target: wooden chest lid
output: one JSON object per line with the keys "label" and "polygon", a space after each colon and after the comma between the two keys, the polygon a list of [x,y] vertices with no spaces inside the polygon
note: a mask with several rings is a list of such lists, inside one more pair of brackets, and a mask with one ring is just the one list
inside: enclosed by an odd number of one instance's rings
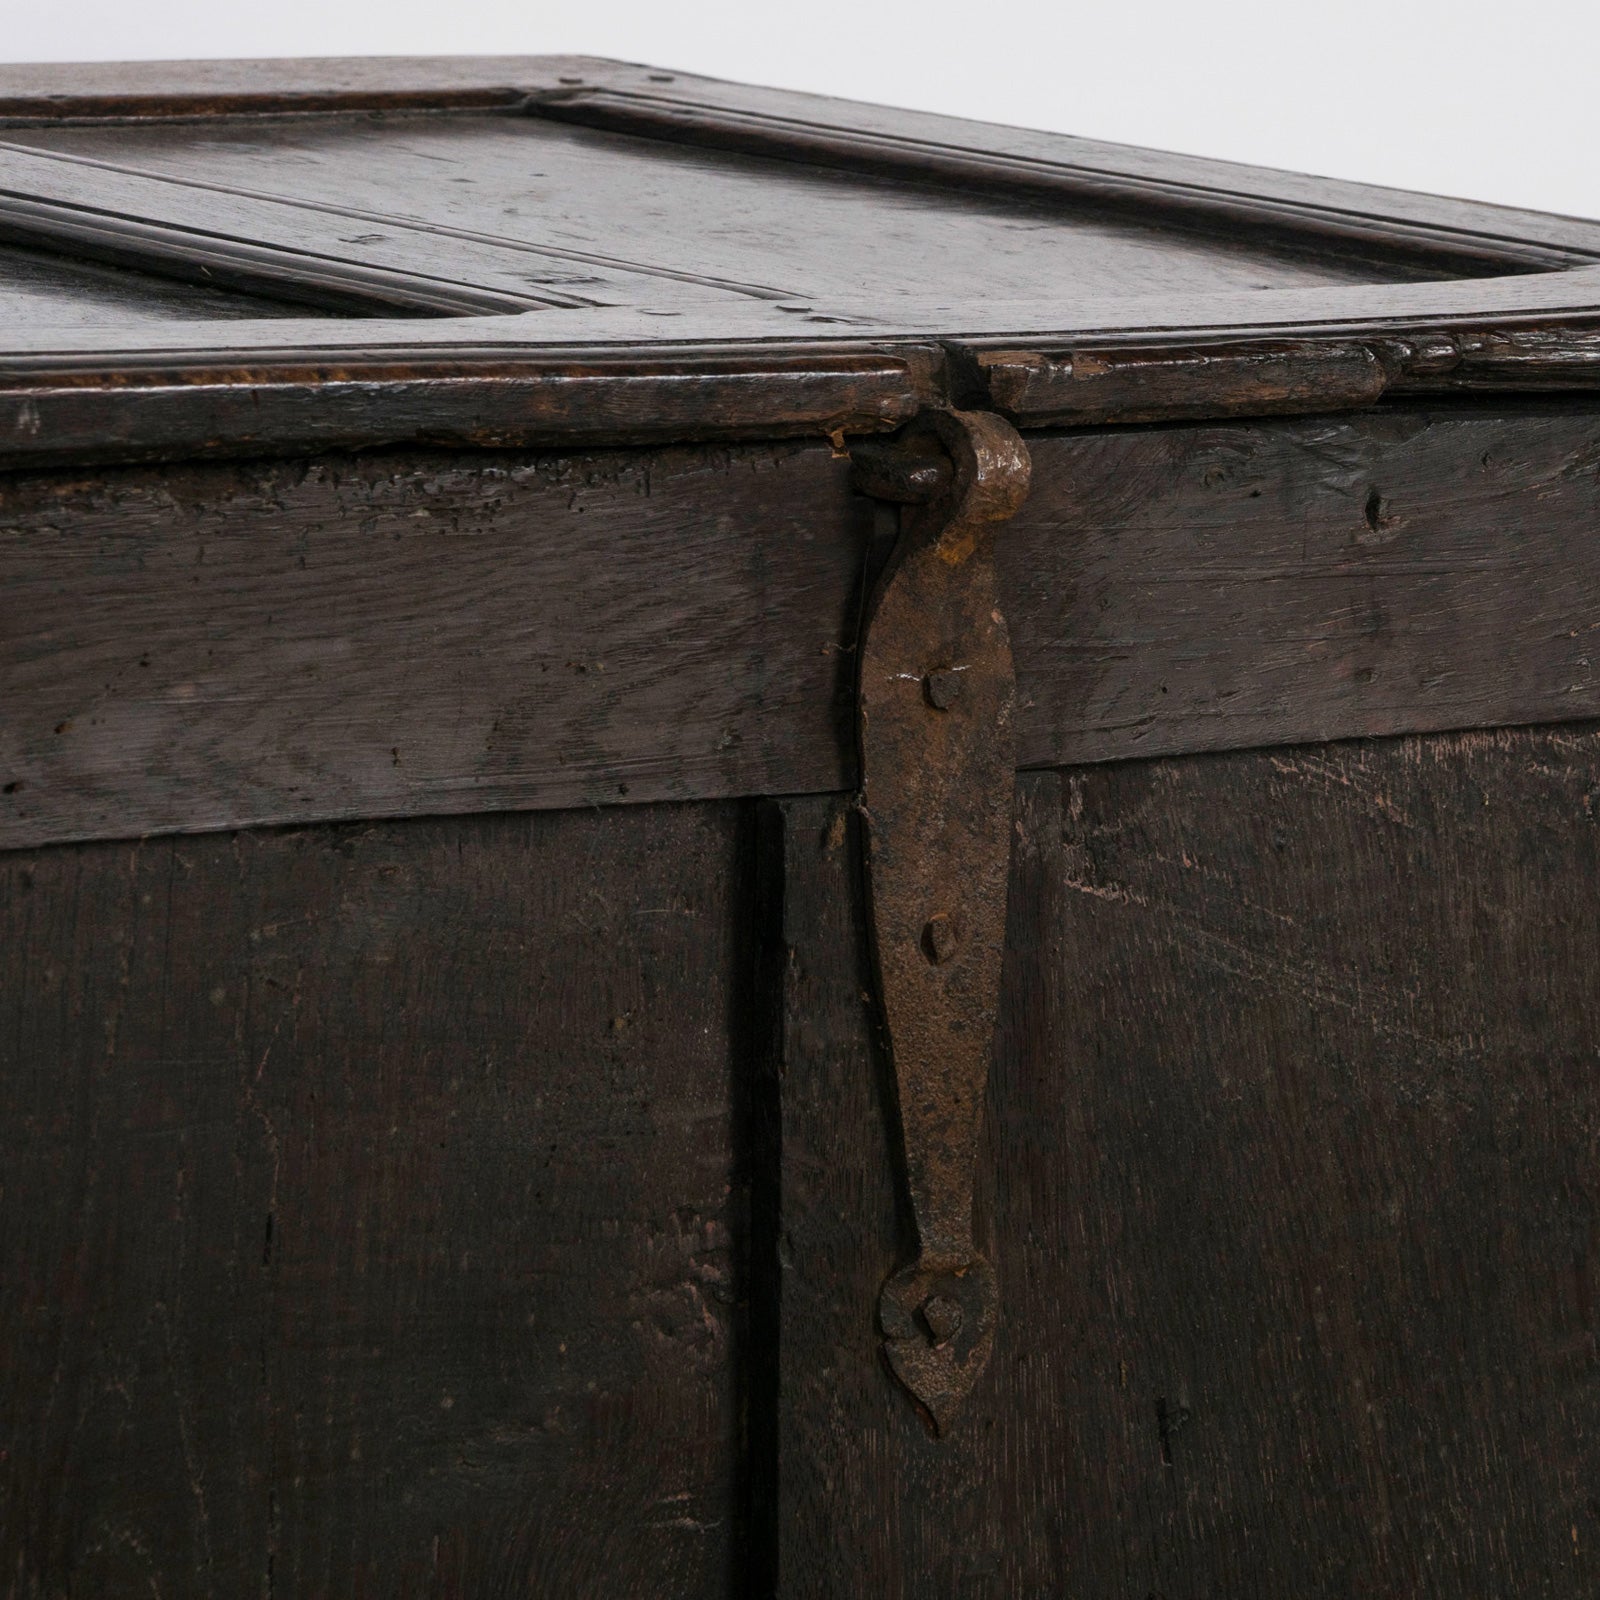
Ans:
{"label": "wooden chest lid", "polygon": [[1399,392],[1589,386],[1596,368],[1600,224],[732,84],[639,66],[571,57],[0,67],[0,461],[9,465],[403,442],[527,445],[849,433],[891,428],[929,403],[980,404],[1030,426],[1347,409]]}

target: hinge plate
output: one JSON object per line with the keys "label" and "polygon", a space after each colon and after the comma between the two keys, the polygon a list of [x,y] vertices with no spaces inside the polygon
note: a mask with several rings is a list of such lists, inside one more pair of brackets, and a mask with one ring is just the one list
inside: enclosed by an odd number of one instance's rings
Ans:
{"label": "hinge plate", "polygon": [[897,1086],[906,1180],[918,1235],[916,1258],[885,1282],[879,1308],[888,1363],[939,1434],[948,1430],[989,1358],[999,1304],[994,1271],[976,1245],[973,1224],[974,1169],[1000,991],[1015,788],[1015,684],[1009,636],[998,602],[994,553],[996,527],[1016,513],[1027,493],[1030,465],[1024,442],[1003,419],[983,413],[933,412],[921,417],[893,441],[857,447],[854,480],[861,491],[906,504],[899,538],[870,606],[861,650],[858,713],[871,934],[881,1011]]}

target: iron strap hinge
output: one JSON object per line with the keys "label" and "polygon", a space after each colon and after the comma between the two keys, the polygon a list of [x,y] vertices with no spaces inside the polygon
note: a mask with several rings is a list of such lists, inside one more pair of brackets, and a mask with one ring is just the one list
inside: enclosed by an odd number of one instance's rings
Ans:
{"label": "iron strap hinge", "polygon": [[999,1309],[995,1273],[974,1240],[973,1197],[976,1157],[1000,991],[1015,788],[1015,682],[1008,630],[998,604],[994,550],[997,528],[1019,510],[1029,487],[1030,464],[1025,445],[1008,422],[983,412],[927,412],[891,441],[862,443],[852,450],[854,484],[861,492],[903,504],[900,535],[869,606],[860,653],[858,720],[871,937],[881,1013],[897,1086],[905,1175],[917,1232],[916,1258],[886,1280],[878,1307],[888,1363],[940,1435],[949,1429],[990,1356]]}

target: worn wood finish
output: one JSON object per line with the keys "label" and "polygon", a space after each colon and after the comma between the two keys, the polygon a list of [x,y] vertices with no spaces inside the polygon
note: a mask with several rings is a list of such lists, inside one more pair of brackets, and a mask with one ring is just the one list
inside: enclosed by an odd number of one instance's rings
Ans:
{"label": "worn wood finish", "polygon": [[[0,1418],[0,1570],[17,1595],[1128,1596],[1592,1597],[1597,1584],[1598,959],[1600,720],[1600,226],[571,58],[0,69]],[[923,1040],[928,1063],[969,1059],[999,1021],[971,1242],[999,1267],[1001,1326],[969,1405],[935,1441],[879,1363],[878,1286],[913,1250],[892,1074],[875,1044],[853,793],[862,601],[896,538],[896,513],[849,490],[849,457],[895,459],[868,440],[954,408],[1027,430],[1033,496],[998,538],[995,596],[1016,660],[1019,791],[1001,997]],[[943,480],[920,454],[862,485],[886,496]],[[919,1307],[937,1349],[970,1325],[945,1295]]]}
{"label": "worn wood finish", "polygon": [[787,446],[556,458],[374,458],[8,485],[3,494],[8,706],[3,725],[5,842],[282,821],[684,798],[847,785],[859,584],[874,506],[848,489],[848,464],[824,447]]}
{"label": "worn wood finish", "polygon": [[679,94],[585,88],[559,89],[536,97],[534,106],[542,117],[720,151],[734,151],[981,194],[991,205],[997,199],[1063,202],[1102,219],[1132,215],[1174,231],[1237,232],[1261,247],[1275,241],[1303,250],[1313,240],[1327,265],[1346,251],[1364,259],[1367,270],[1386,276],[1463,276],[1568,267],[1593,262],[1591,251],[1558,250],[1504,237],[1473,237],[1464,231],[1386,225],[1372,215],[1352,214],[1163,179],[1141,181],[1133,175],[970,146],[970,142],[944,143],[788,117],[767,110],[698,104]]}
{"label": "worn wood finish", "polygon": [[[405,444],[482,448],[569,447],[720,439],[834,437],[891,430],[936,400],[942,355],[929,345],[866,348],[679,346],[653,351],[647,360],[622,350],[591,357],[565,350],[531,357],[500,345],[438,350],[369,347],[321,357],[292,346],[244,367],[237,358],[196,364],[182,356],[142,361],[107,377],[100,359],[62,356],[16,365],[0,382],[0,459],[16,468],[160,460],[172,456],[262,457]],[[296,318],[232,324],[253,329],[309,326]]]}
{"label": "worn wood finish", "polygon": [[[953,157],[983,158],[993,162],[996,176],[1017,167],[1129,191],[1144,188],[1158,207],[1162,196],[1212,196],[1218,202],[1254,200],[1261,211],[1370,220],[1376,229],[1425,229],[1458,246],[1465,236],[1535,243],[1592,254],[1600,249],[1600,221],[1558,216],[1066,135],[721,80],[600,60],[566,61],[546,72],[530,67],[521,77],[545,99],[609,102],[622,95],[641,118],[698,115],[707,125],[748,123],[754,136],[805,138],[847,132],[879,150],[886,163],[933,163]],[[123,72],[159,74],[161,68],[129,66]]]}
{"label": "worn wood finish", "polygon": [[1600,731],[1592,725],[1231,755],[1033,775],[1025,781],[982,1201],[1002,1278],[1004,1308],[993,1360],[952,1438],[935,1443],[874,1362],[873,1293],[900,1240],[870,1013],[847,812],[826,799],[786,804],[782,1066],[780,1592],[788,1596],[1122,1594],[1176,1599],[1289,1594],[1589,1596],[1600,1579],[1597,1310],[1600,1090],[1592,886],[1600,872]]}
{"label": "worn wood finish", "polygon": [[[501,62],[232,64],[9,71],[1,78],[0,231],[31,244],[141,266],[156,280],[227,283],[336,317],[188,318],[185,330],[106,307],[96,326],[35,296],[31,317],[0,335],[0,462],[8,466],[407,442],[560,445],[872,431],[908,386],[881,372],[897,359],[922,402],[998,411],[1023,427],[1361,409],[1386,394],[1597,386],[1600,225],[762,90],[616,63],[526,58]],[[862,368],[822,406],[795,351],[842,352],[881,374],[863,390]],[[738,403],[713,381],[698,399],[671,384],[686,362],[737,349]],[[324,416],[304,396],[321,384],[335,403]],[[950,359],[929,364],[922,353],[937,340]]]}
{"label": "worn wood finish", "polygon": [[[422,119],[407,139],[404,124],[380,119],[219,130],[209,157],[194,147],[191,130],[162,128],[152,151],[127,127],[54,134],[54,148],[0,140],[0,236],[149,269],[151,273],[235,286],[360,312],[474,315],[638,302],[665,316],[682,305],[715,304],[729,294],[781,301],[784,291],[715,278],[704,269],[632,261],[570,247],[583,205],[594,206],[594,151],[569,152],[567,208],[553,215],[545,181],[530,192],[530,165],[550,165],[536,125],[493,119]],[[724,194],[720,204],[734,210],[739,197]],[[440,168],[468,171],[440,180]]]}
{"label": "worn wood finish", "polygon": [[[789,445],[558,457],[416,455],[0,481],[0,650],[9,703],[0,731],[0,844],[328,818],[849,789],[854,783],[854,651],[875,514],[827,447]],[[1529,407],[1511,413],[1413,409],[1352,418],[1033,437],[1035,489],[997,545],[1002,601],[1016,650],[1022,766],[1600,714],[1593,639],[1600,620],[1600,412]]]}
{"label": "worn wood finish", "polygon": [[[0,186],[18,194],[55,196],[66,216],[115,204],[121,213],[206,232],[231,231],[300,251],[469,282],[530,305],[642,304],[664,314],[738,294],[772,302],[767,321],[778,334],[809,333],[808,313],[836,317],[870,297],[876,317],[937,297],[1039,297],[1054,285],[1072,284],[1076,293],[1262,290],[1460,276],[1460,260],[1354,259],[1241,234],[1176,233],[1140,215],[1112,216],[993,185],[977,193],[914,182],[875,182],[825,165],[764,157],[759,146],[723,153],[567,126],[539,117],[459,114],[223,123],[201,144],[184,124],[16,131],[0,144]],[[0,226],[26,228],[29,219],[0,201]]]}
{"label": "worn wood finish", "polygon": [[289,313],[287,307],[255,297],[218,290],[204,291],[139,274],[18,248],[0,248],[0,326],[31,322],[89,328],[110,318],[118,323],[159,327],[198,320],[261,319]]}
{"label": "worn wood finish", "polygon": [[328,114],[423,109],[447,112],[525,107],[531,98],[612,101],[619,95],[643,118],[697,112],[707,121],[754,123],[756,133],[850,130],[896,153],[960,154],[1162,191],[1258,200],[1264,208],[1371,218],[1376,226],[1426,228],[1451,245],[1466,235],[1600,256],[1600,223],[1077,137],[716,79],[677,70],[589,57],[448,56],[0,65],[0,116],[26,129],[68,120]]}
{"label": "worn wood finish", "polygon": [[338,111],[419,107],[441,110],[517,105],[527,94],[521,83],[531,73],[540,82],[558,83],[609,64],[595,58],[478,56],[387,57],[0,64],[0,115],[23,122],[56,121],[65,118],[137,118],[242,114],[314,114]]}
{"label": "worn wood finish", "polygon": [[0,1383],[0,1563],[11,1595],[718,1596],[741,1588],[739,1344],[744,1185],[733,1150],[749,933],[748,842],[737,806],[288,830],[0,856]]}
{"label": "worn wood finish", "polygon": [[1600,566],[1589,576],[1600,520],[1600,414],[1529,407],[1520,412],[1401,408],[1359,418],[1084,434],[1033,443],[1036,490],[1002,546],[1004,589],[1025,700],[1019,716],[1024,764],[1043,765],[1434,729],[1488,727],[1600,714],[1600,684],[1591,643],[1600,627]]}
{"label": "worn wood finish", "polygon": [[1055,315],[1026,300],[919,305],[900,317],[804,312],[780,327],[768,302],[732,294],[712,310],[691,306],[666,319],[638,305],[585,309],[581,330],[554,308],[527,317],[404,319],[264,315],[208,330],[198,312],[188,327],[157,324],[140,314],[103,321],[75,316],[9,329],[0,356],[0,470],[50,464],[269,454],[402,443],[566,447],[613,443],[845,435],[878,431],[928,406],[991,409],[1026,427],[1358,410],[1389,396],[1544,391],[1584,395],[1600,387],[1600,268],[1488,281],[1468,299],[1452,284],[1414,286],[1403,295],[1367,288],[1132,299],[1086,299]]}

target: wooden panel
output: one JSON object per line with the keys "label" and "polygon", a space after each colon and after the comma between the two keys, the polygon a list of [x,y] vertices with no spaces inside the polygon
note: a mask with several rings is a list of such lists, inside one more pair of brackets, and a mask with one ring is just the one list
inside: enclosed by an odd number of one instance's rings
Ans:
{"label": "wooden panel", "polygon": [[209,115],[228,108],[257,114],[357,107],[388,108],[408,104],[432,107],[514,105],[524,97],[526,80],[554,81],[610,64],[594,58],[567,56],[362,57],[152,62],[7,63],[0,66],[0,115],[29,119],[80,115],[119,116]]}
{"label": "wooden panel", "polygon": [[1033,495],[999,545],[1025,706],[1019,717],[1027,766],[1435,729],[1496,726],[1600,713],[1600,672],[1593,646],[1600,619],[1600,415],[1592,411],[1510,414],[1414,408],[1339,419],[1090,434],[1036,441]]}
{"label": "wooden panel", "polygon": [[[143,325],[140,341],[155,347],[107,372],[101,357],[81,354],[116,334],[105,327],[60,328],[39,337],[81,348],[13,363],[0,379],[0,468],[66,467],[209,457],[269,457],[402,444],[470,448],[575,448],[714,440],[829,439],[890,430],[940,398],[933,376],[943,357],[932,345],[832,347],[766,344],[707,346],[691,342],[640,351],[627,346],[637,327],[616,328],[617,344],[598,355],[559,347],[520,350],[504,334],[519,318],[452,318],[431,323],[429,349],[402,339],[403,321],[279,318],[230,322],[257,348],[196,354],[192,332]],[[492,328],[480,344],[451,335]]]}
{"label": "wooden panel", "polygon": [[[1034,202],[1041,220],[1071,221],[1085,250],[1086,279],[1115,283],[1116,251],[1104,247],[1129,220],[1165,253],[1171,249],[1170,275],[1135,271],[1126,288],[1133,293],[1203,281],[1212,273],[1197,270],[1201,243],[1213,251],[1267,264],[1275,246],[1298,253],[1322,272],[1381,281],[1422,277],[1454,278],[1590,264],[1595,256],[1543,249],[1526,241],[1458,234],[1333,211],[1324,206],[1274,203],[1261,196],[1160,180],[1142,181],[1128,174],[974,148],[968,139],[939,143],[797,120],[767,112],[703,106],[678,96],[582,87],[535,96],[537,114],[569,123],[704,149],[779,158],[869,176],[887,184],[926,184],[940,193],[942,206],[956,209],[961,195],[980,196],[991,215],[1007,202]],[[1278,272],[1268,267],[1254,287],[1275,288]],[[1292,266],[1283,281],[1297,281]]]}
{"label": "wooden panel", "polygon": [[273,454],[406,443],[561,448],[717,439],[830,438],[876,431],[928,404],[998,409],[1028,427],[1360,411],[1385,397],[1476,393],[1593,395],[1600,370],[1600,336],[1594,328],[1600,268],[1452,283],[1202,293],[1142,300],[1123,297],[928,299],[880,317],[866,298],[845,315],[733,293],[662,316],[641,304],[549,308],[525,315],[436,318],[281,316],[174,327],[141,319],[18,324],[8,329],[0,364],[0,464],[6,468]]}
{"label": "wooden panel", "polygon": [[[1063,187],[1076,178],[1087,195],[1095,188],[1142,196],[1152,212],[1163,212],[1163,199],[1209,201],[1222,213],[1230,201],[1253,201],[1260,221],[1277,211],[1323,223],[1372,224],[1375,232],[1431,234],[1444,249],[1513,240],[1594,255],[1600,252],[1600,223],[1461,199],[1443,197],[960,117],[741,83],[602,60],[544,63],[535,59],[522,62],[518,81],[579,103],[627,98],[642,113],[700,112],[703,126],[751,124],[752,135],[789,133],[794,149],[812,136],[847,134],[861,153],[877,156],[887,166],[936,172],[940,164],[965,157],[989,163],[991,183],[1001,188],[1018,167],[1054,177]],[[155,84],[173,85],[183,69],[171,64],[129,64],[99,67],[104,92],[131,92],[145,75]],[[206,71],[241,79],[248,72],[259,73],[265,90],[284,69],[282,63],[203,63]],[[63,95],[94,93],[95,79],[68,79],[60,68],[52,89]],[[354,69],[357,63],[304,63],[307,77]],[[441,61],[434,65],[441,81],[478,63]],[[415,64],[396,63],[398,75]]]}
{"label": "wooden panel", "polygon": [[112,267],[93,265],[20,249],[0,247],[0,323],[88,328],[111,320],[122,326],[170,327],[199,321],[275,318],[287,309],[273,302],[198,285],[183,285]]}
{"label": "wooden panel", "polygon": [[683,798],[813,786],[844,787],[856,590],[873,504],[848,493],[846,464],[823,446],[539,459],[453,456],[278,464],[2,486],[8,703],[0,723],[10,841],[301,819]]}
{"label": "wooden panel", "polygon": [[[459,441],[544,448],[871,431],[906,398],[896,378],[828,385],[829,406],[793,363],[796,349],[866,360],[897,354],[929,380],[918,399],[999,408],[1029,427],[1358,409],[1381,395],[1595,388],[1600,224],[733,84],[616,62],[549,58],[0,67],[12,236],[331,307],[394,315],[236,320],[165,328],[139,316],[83,320],[45,306],[8,328],[0,397],[0,457],[13,466]],[[740,384],[672,385],[675,371],[700,343],[740,349]],[[942,372],[920,362],[931,340],[952,357]]]}
{"label": "wooden panel", "polygon": [[[186,124],[17,131],[0,149],[0,175],[15,165],[30,191],[93,200],[102,190],[174,218],[274,239],[298,211],[307,243],[328,254],[493,286],[504,293],[643,305],[662,311],[714,304],[699,283],[773,299],[770,337],[809,333],[807,313],[890,322],[931,301],[951,308],[999,297],[1059,305],[1065,285],[1075,296],[1271,290],[1454,277],[1483,266],[1461,260],[1386,262],[1379,247],[1347,260],[1335,245],[1256,238],[1236,224],[1211,234],[1167,227],[1138,215],[1101,215],[1075,194],[1011,193],[998,181],[976,192],[839,171],[807,160],[699,149],[523,117],[460,115],[215,123],[200,141]],[[561,271],[537,256],[546,245],[570,257]],[[585,338],[585,319],[568,313],[566,338]],[[354,214],[375,225],[364,229],[339,223]],[[82,159],[51,162],[43,151]],[[548,111],[578,115],[578,104]]]}
{"label": "wooden panel", "polygon": [[1367,224],[1374,234],[1419,235],[1445,250],[1518,243],[1559,252],[1600,254],[1600,227],[1595,222],[961,118],[740,83],[632,63],[573,56],[446,56],[160,62],[0,64],[0,116],[37,125],[67,118],[265,115],[313,110],[516,108],[533,97],[609,101],[624,95],[638,113],[696,112],[708,124],[755,124],[753,133],[789,131],[797,145],[806,135],[846,133],[859,149],[903,170],[917,159],[961,157],[989,163],[991,182],[1022,166],[1122,193],[1139,194],[1158,212],[1166,198],[1211,199],[1215,210],[1250,200],[1261,219],[1276,213],[1326,223]]}
{"label": "wooden panel", "polygon": [[733,808],[666,808],[628,813],[324,828],[15,854],[0,864],[0,1359],[0,1565],[17,1595],[722,1595],[737,1570],[739,1396],[734,1365],[742,1194],[732,1151],[737,962],[747,942],[742,820]]}
{"label": "wooden panel", "polygon": [[1600,1073],[1596,1073],[1600,731],[1593,725],[1125,764],[1025,779],[981,1211],[999,1266],[1003,1314],[992,1362],[953,1438],[933,1442],[880,1365],[873,1315],[879,1284],[896,1258],[896,1214],[844,816],[822,800],[789,804],[782,1138],[780,1590],[787,1596],[1087,1594],[1192,1600],[1224,1595],[1520,1595],[1585,1600],[1599,1584],[1600,1320],[1591,1286],[1600,1267]]}
{"label": "wooden panel", "polygon": [[[847,488],[847,464],[819,446],[572,456],[399,456],[0,479],[0,672],[0,845],[258,822],[849,789],[854,782],[853,645],[875,511]],[[1600,619],[1600,413],[1529,406],[1514,413],[1414,409],[1352,417],[1033,437],[1034,494],[999,542],[1002,588],[1018,660],[1022,761],[1029,766],[1407,731],[1551,721],[1600,712],[1593,642]]]}
{"label": "wooden panel", "polygon": [[[516,183],[484,186],[479,151],[505,129],[504,118],[466,119],[448,153],[412,149],[386,132],[387,122],[356,124],[368,141],[346,139],[345,163],[330,162],[300,123],[286,129],[253,125],[241,141],[241,164],[230,181],[214,182],[202,148],[231,142],[211,135],[197,151],[189,126],[156,130],[170,159],[151,170],[128,164],[136,155],[123,131],[102,131],[87,147],[104,159],[62,153],[0,140],[0,236],[181,277],[358,310],[454,314],[489,314],[622,303],[647,305],[665,315],[678,304],[715,304],[730,293],[780,294],[718,283],[703,272],[662,272],[596,253],[576,253],[516,237],[514,199],[529,203],[527,162],[539,153],[524,141]],[[486,186],[488,209],[465,214],[494,233],[437,225],[463,211],[437,172],[440,164],[474,173],[454,179],[474,192]],[[609,168],[590,159],[586,167],[591,200]],[[360,209],[375,189],[381,212]]]}

